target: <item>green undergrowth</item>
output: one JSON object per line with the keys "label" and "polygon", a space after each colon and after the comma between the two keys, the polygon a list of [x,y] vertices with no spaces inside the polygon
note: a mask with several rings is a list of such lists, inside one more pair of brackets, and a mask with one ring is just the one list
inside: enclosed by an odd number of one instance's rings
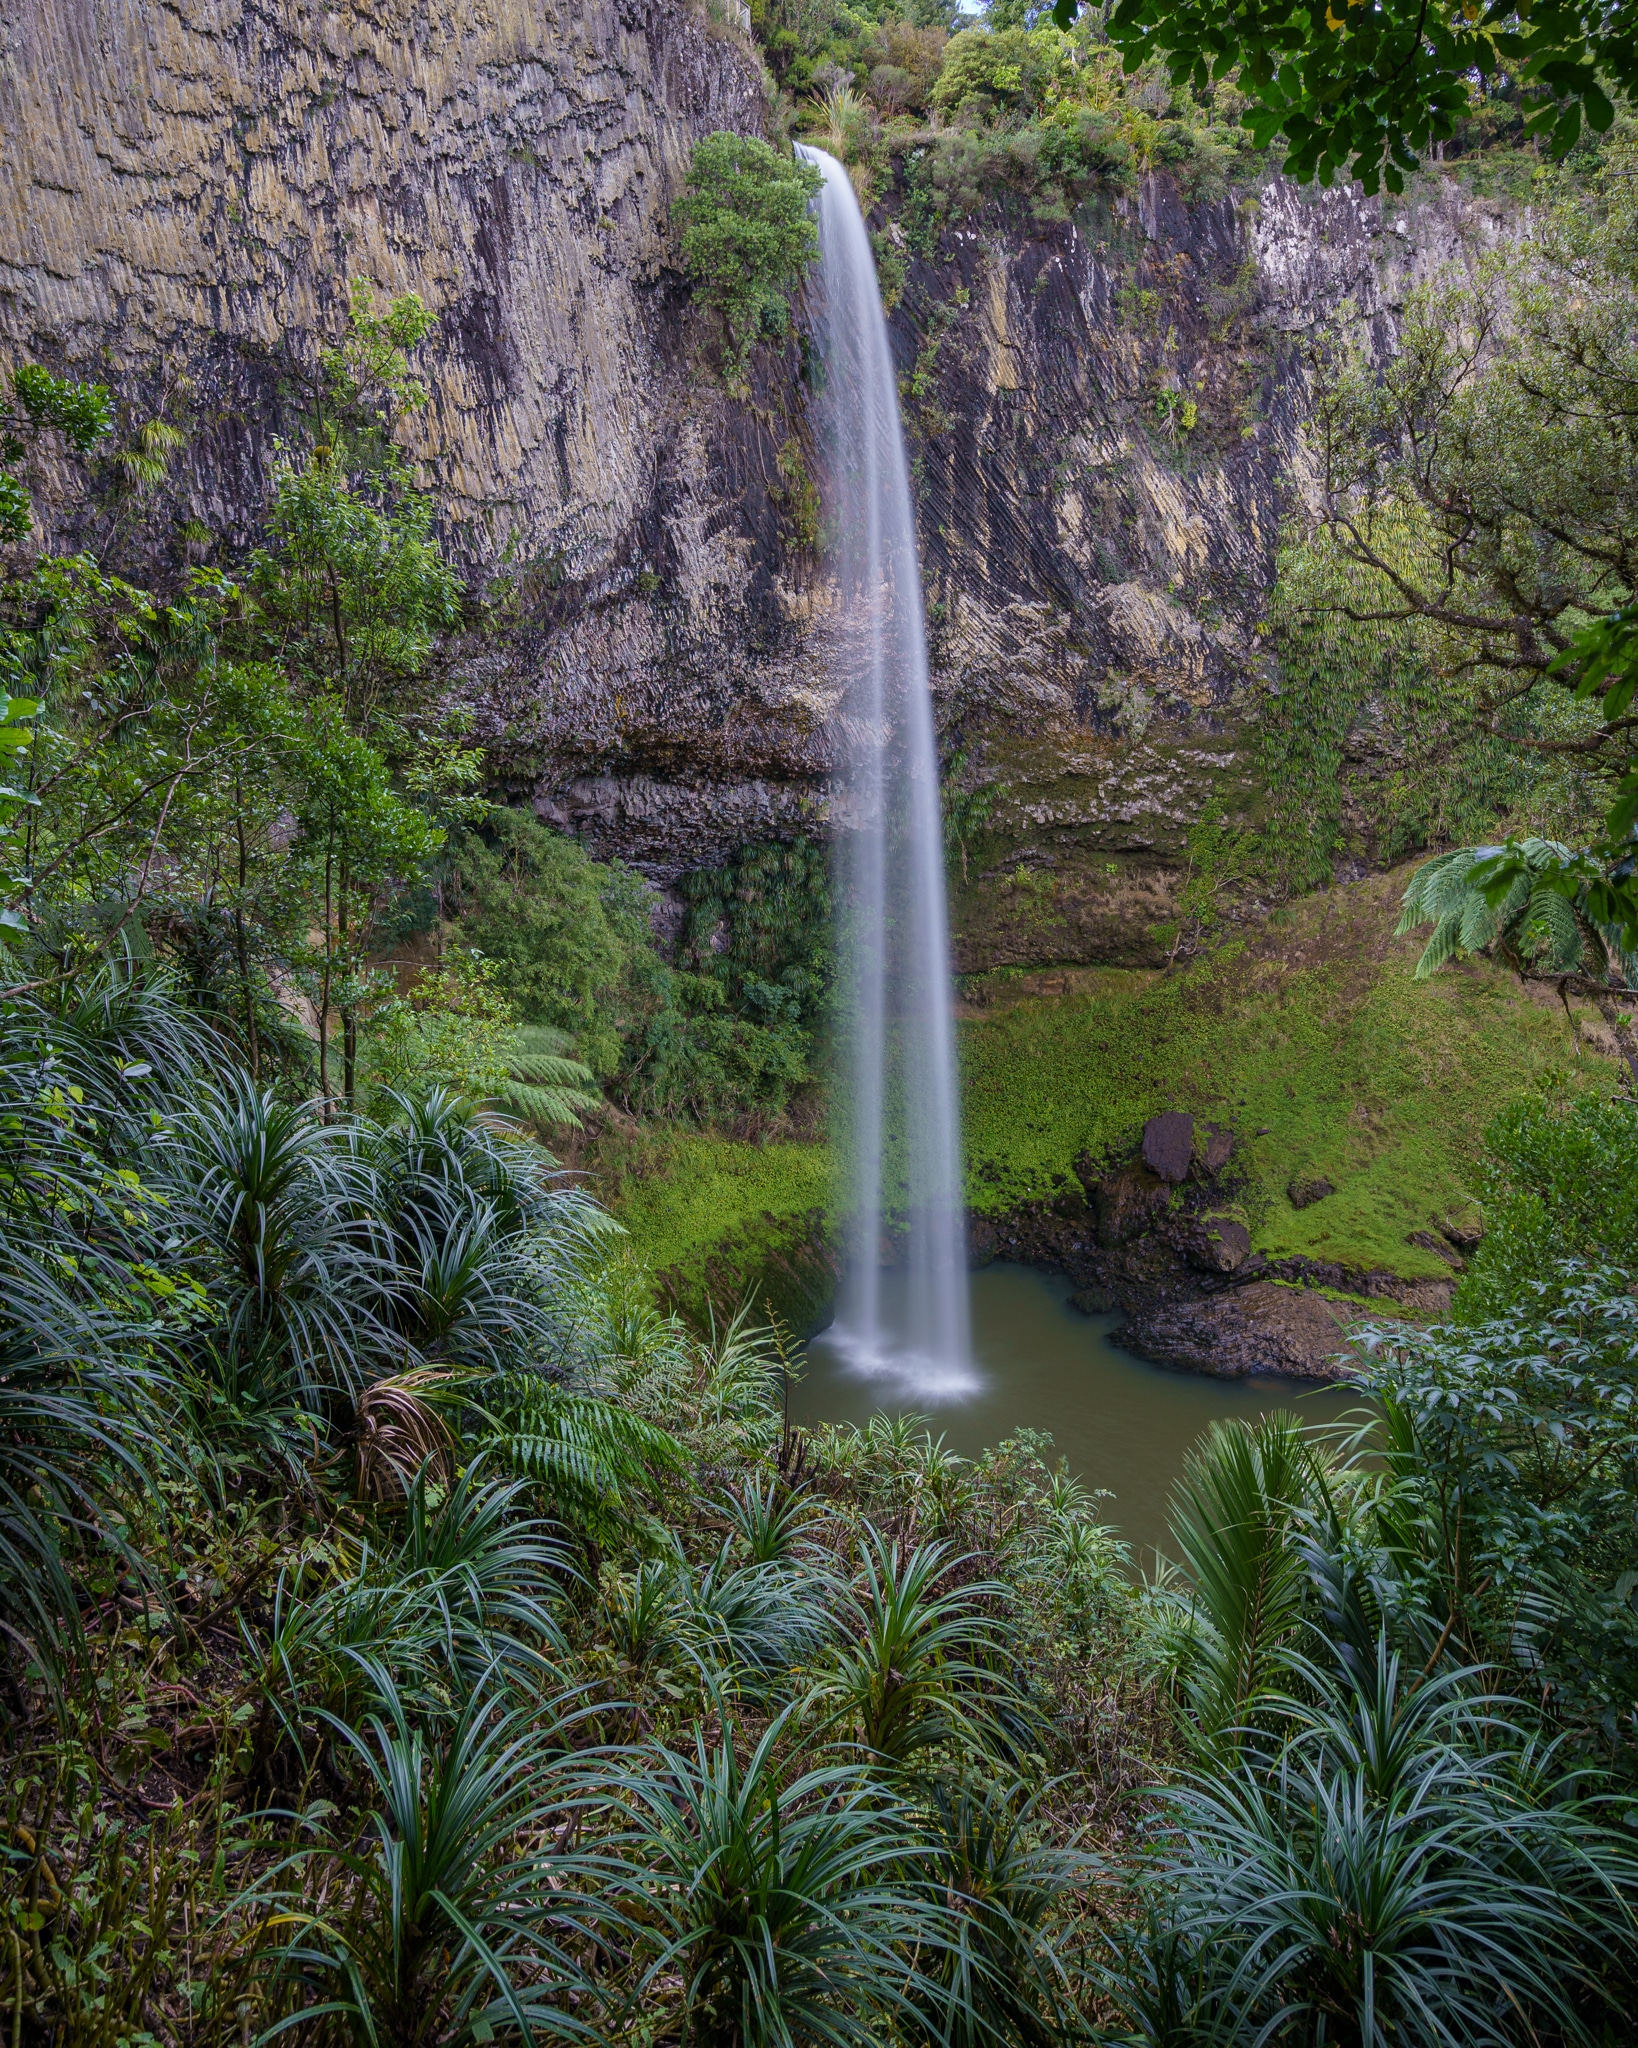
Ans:
{"label": "green undergrowth", "polygon": [[[963,1033],[970,1201],[992,1214],[1079,1188],[1076,1161],[1115,1162],[1131,1153],[1149,1116],[1174,1108],[1232,1125],[1241,1142],[1235,1161],[1249,1183],[1239,1192],[1259,1250],[1413,1277],[1449,1275],[1439,1255],[1407,1242],[1408,1235],[1471,1209],[1474,1167],[1485,1128],[1509,1098],[1568,1073],[1570,1087],[1608,1087],[1614,1066],[1585,1051],[1578,1064],[1564,1016],[1528,999],[1505,974],[1476,963],[1419,985],[1412,980],[1415,945],[1389,941],[1402,875],[1302,901],[1250,940],[1231,943],[1174,977],[1104,970],[1079,992],[1044,1000],[977,982],[969,993],[993,1001],[997,1013]],[[1331,1181],[1335,1193],[1299,1212],[1285,1194],[1294,1176]]]}
{"label": "green undergrowth", "polygon": [[756,1144],[715,1134],[661,1129],[601,1142],[596,1161],[598,1188],[630,1235],[633,1255],[658,1276],[662,1290],[673,1304],[698,1321],[755,1293],[761,1305],[800,1332],[828,1292],[829,1279],[823,1250],[832,1203],[832,1155],[825,1144],[790,1140]]}
{"label": "green undergrowth", "polygon": [[[1413,1278],[1449,1277],[1449,1264],[1408,1237],[1473,1212],[1476,1163],[1486,1127],[1511,1099],[1548,1083],[1608,1091],[1615,1066],[1584,1048],[1578,1061],[1564,1014],[1524,995],[1506,974],[1477,962],[1416,984],[1417,942],[1392,940],[1403,872],[1308,898],[1174,975],[1123,969],[1067,970],[1040,996],[1036,977],[1010,970],[970,980],[961,1040],[969,1204],[993,1216],[1081,1189],[1077,1163],[1102,1168],[1132,1155],[1148,1117],[1172,1108],[1230,1125],[1238,1137],[1234,1195],[1260,1251]],[[833,1173],[830,1151],[816,1142],[747,1143],[707,1134],[660,1131],[600,1148],[601,1189],[676,1303],[694,1316],[735,1304],[752,1291],[797,1326],[817,1303]],[[1285,1192],[1297,1177],[1330,1180],[1336,1192],[1300,1211]]]}

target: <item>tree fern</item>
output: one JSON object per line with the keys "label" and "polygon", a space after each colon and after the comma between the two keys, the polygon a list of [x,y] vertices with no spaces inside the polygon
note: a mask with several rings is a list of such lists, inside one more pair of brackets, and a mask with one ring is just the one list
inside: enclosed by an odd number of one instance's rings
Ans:
{"label": "tree fern", "polygon": [[580,1113],[600,1107],[603,1099],[591,1070],[569,1054],[574,1041],[566,1034],[546,1026],[521,1026],[515,1031],[507,1056],[507,1077],[497,1099],[513,1114],[536,1125],[580,1127]]}

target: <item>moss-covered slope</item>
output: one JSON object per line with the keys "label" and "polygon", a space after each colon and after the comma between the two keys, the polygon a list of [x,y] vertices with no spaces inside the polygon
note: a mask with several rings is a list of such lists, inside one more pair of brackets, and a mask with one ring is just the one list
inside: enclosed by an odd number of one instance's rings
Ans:
{"label": "moss-covered slope", "polygon": [[[1607,1087],[1615,1071],[1586,1016],[1579,1055],[1565,1014],[1523,993],[1505,973],[1475,962],[1425,983],[1412,979],[1418,942],[1392,938],[1404,873],[1316,894],[1175,974],[1092,968],[986,976],[966,984],[961,1034],[970,1204],[992,1217],[1081,1188],[1076,1163],[1115,1161],[1133,1151],[1146,1118],[1171,1107],[1231,1125],[1240,1140],[1241,1197],[1258,1251],[1416,1278],[1448,1276],[1448,1262],[1409,1237],[1471,1210],[1473,1169],[1487,1124],[1507,1099],[1558,1074],[1576,1085]],[[831,1158],[820,1144],[746,1145],[708,1136],[658,1138],[622,1153],[610,1190],[640,1254],[670,1276],[681,1300],[742,1291],[770,1258],[783,1272],[820,1225],[831,1200]],[[1295,1176],[1330,1181],[1336,1192],[1298,1211],[1285,1192]]]}

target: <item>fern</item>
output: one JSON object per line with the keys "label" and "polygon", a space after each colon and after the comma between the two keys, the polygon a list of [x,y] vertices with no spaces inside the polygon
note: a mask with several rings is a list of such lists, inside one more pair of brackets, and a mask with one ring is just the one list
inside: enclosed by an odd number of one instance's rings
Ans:
{"label": "fern", "polygon": [[485,1405],[496,1427],[492,1446],[516,1471],[549,1491],[562,1518],[591,1530],[617,1525],[630,1519],[633,1494],[649,1483],[657,1471],[682,1469],[688,1456],[675,1437],[614,1401],[570,1389],[529,1372],[505,1374],[493,1383]]}
{"label": "fern", "polygon": [[507,1055],[507,1076],[498,1098],[509,1112],[536,1125],[580,1127],[580,1113],[601,1107],[602,1097],[591,1069],[571,1056],[572,1038],[547,1026],[521,1026],[514,1033]]}
{"label": "fern", "polygon": [[[1578,897],[1566,892],[1560,872],[1575,857],[1560,843],[1529,837],[1516,844],[1457,849],[1422,864],[1405,891],[1397,932],[1402,935],[1431,922],[1435,929],[1416,967],[1416,978],[1427,979],[1450,959],[1491,952],[1520,971],[1546,976],[1582,971],[1598,979],[1619,962],[1619,949],[1608,934],[1589,922]],[[1506,888],[1493,902],[1491,898],[1504,861],[1514,870]]]}

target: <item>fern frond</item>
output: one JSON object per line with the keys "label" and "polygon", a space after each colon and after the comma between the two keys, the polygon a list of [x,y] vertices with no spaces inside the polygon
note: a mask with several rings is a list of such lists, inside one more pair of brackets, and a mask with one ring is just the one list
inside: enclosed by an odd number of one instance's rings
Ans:
{"label": "fern frond", "polygon": [[527,1026],[516,1029],[506,1055],[507,1077],[497,1097],[512,1114],[539,1125],[580,1127],[580,1113],[600,1108],[603,1099],[593,1072],[571,1055],[573,1040],[550,1027]]}
{"label": "fern frond", "polygon": [[630,1491],[650,1481],[657,1471],[681,1469],[686,1463],[686,1450],[673,1436],[614,1401],[573,1391],[533,1374],[515,1373],[504,1376],[490,1392],[485,1403],[498,1426],[493,1446],[517,1471],[549,1489],[567,1511],[622,1511]]}
{"label": "fern frond", "polygon": [[1461,911],[1457,910],[1446,913],[1440,920],[1415,968],[1415,979],[1429,979],[1439,968],[1460,951]]}
{"label": "fern frond", "polygon": [[1544,884],[1536,887],[1532,893],[1521,933],[1533,965],[1542,973],[1570,973],[1583,963],[1586,948],[1583,932],[1572,905],[1562,893]]}

